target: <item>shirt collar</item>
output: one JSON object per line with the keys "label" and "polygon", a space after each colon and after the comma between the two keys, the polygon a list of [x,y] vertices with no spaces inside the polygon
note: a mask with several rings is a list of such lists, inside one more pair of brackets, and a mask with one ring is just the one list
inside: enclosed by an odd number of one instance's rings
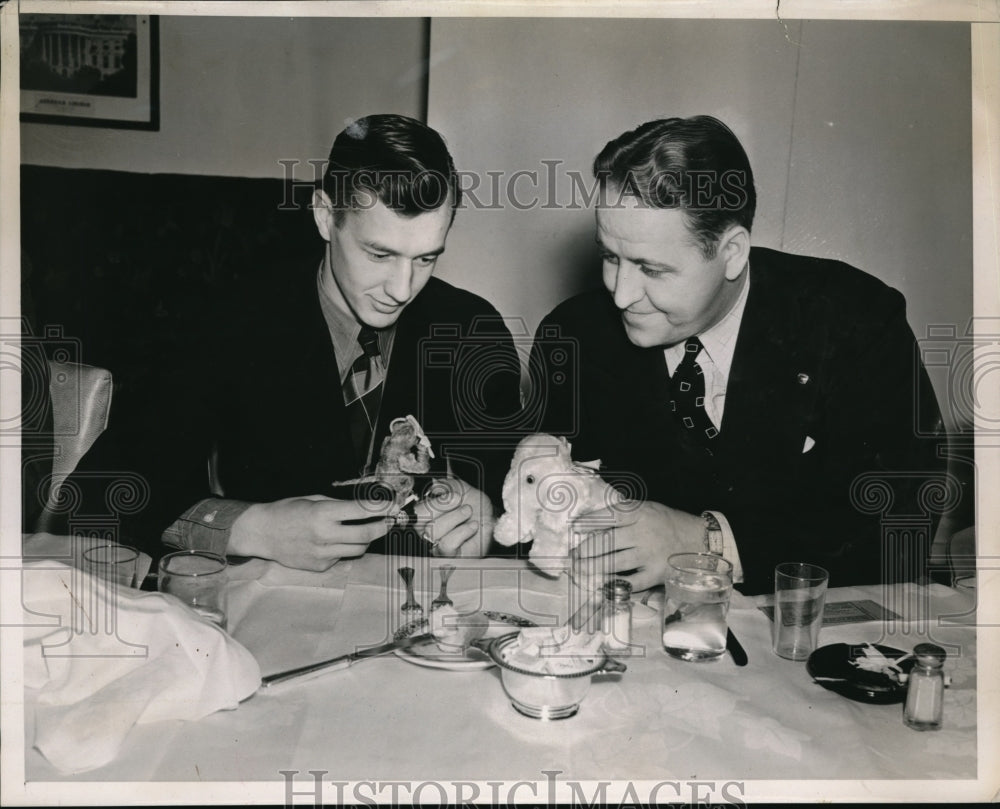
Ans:
{"label": "shirt collar", "polygon": [[357,340],[361,326],[355,319],[345,317],[333,301],[323,282],[323,263],[321,262],[317,277],[317,284],[319,300],[322,312],[332,339],[338,368],[343,376],[361,350]]}
{"label": "shirt collar", "polygon": [[699,336],[705,351],[716,366],[724,378],[728,378],[734,354],[736,342],[747,300],[750,284],[750,271],[748,266],[742,288],[734,304],[726,315],[722,319]]}
{"label": "shirt collar", "polygon": [[[345,316],[334,302],[330,293],[323,282],[324,265],[322,261],[317,276],[317,286],[320,305],[333,343],[337,365],[341,381],[345,379],[354,362],[363,352],[357,338],[362,326],[355,318]],[[383,363],[387,368],[395,333],[395,323],[388,328],[377,330],[380,351]]]}
{"label": "shirt collar", "polygon": [[[728,378],[735,350],[736,341],[747,301],[750,283],[750,269],[748,265],[740,292],[732,307],[720,321],[702,333],[697,335],[702,343],[703,351],[717,368],[723,380]],[[684,351],[684,343],[680,342],[664,350],[669,372],[673,374],[682,359]]]}

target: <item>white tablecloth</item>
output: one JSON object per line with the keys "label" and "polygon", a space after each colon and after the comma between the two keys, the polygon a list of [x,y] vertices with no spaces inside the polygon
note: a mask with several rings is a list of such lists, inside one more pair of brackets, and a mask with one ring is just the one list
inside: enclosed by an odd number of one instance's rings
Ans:
{"label": "white tablecloth", "polygon": [[[900,705],[869,705],[850,701],[813,683],[802,664],[779,659],[770,650],[770,621],[757,607],[763,600],[734,596],[729,623],[749,654],[750,665],[738,669],[728,657],[703,665],[670,659],[659,645],[659,620],[635,624],[634,641],[642,646],[622,677],[596,679],[578,715],[565,721],[541,722],[515,713],[502,690],[497,670],[455,672],[418,667],[394,656],[369,660],[275,694],[257,693],[233,711],[220,712],[196,722],[168,722],[134,728],[122,755],[110,765],[74,778],[85,781],[284,781],[283,769],[298,772],[297,790],[311,770],[324,770],[327,781],[546,780],[545,771],[557,771],[559,780],[963,779],[976,777],[976,635],[966,618],[939,620],[944,615],[968,612],[965,596],[937,584],[924,589],[909,585],[884,593],[878,587],[831,589],[828,601],[869,598],[918,618],[887,626],[877,622],[823,628],[821,643],[879,641],[908,650],[921,640],[934,640],[949,649],[944,730],[921,734],[903,726]],[[264,674],[385,641],[402,622],[398,559],[371,555],[314,575],[255,560],[234,569],[230,593],[230,632],[256,656]],[[461,561],[448,587],[456,603],[521,614],[542,624],[566,619],[566,579],[545,579],[515,561]],[[418,571],[418,596],[426,608],[436,591],[438,560],[412,560]],[[27,749],[27,780],[60,780],[37,752]]]}

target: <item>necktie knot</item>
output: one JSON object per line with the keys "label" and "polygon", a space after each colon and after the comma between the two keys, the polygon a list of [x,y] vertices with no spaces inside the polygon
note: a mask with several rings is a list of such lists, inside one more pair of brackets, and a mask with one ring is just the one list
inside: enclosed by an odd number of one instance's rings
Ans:
{"label": "necktie knot", "polygon": [[354,361],[343,386],[349,426],[359,468],[363,475],[371,454],[373,433],[378,414],[385,371],[380,349],[377,331],[363,325],[357,339],[363,353]]}
{"label": "necktie knot", "polygon": [[671,378],[671,408],[683,436],[687,440],[711,454],[709,446],[718,434],[718,429],[712,424],[705,409],[706,387],[702,369],[696,360],[703,347],[698,337],[692,336],[685,341],[683,357]]}
{"label": "necktie knot", "polygon": [[380,355],[379,345],[377,332],[373,329],[364,325],[360,331],[358,337],[358,341],[366,357],[370,359],[376,356]]}
{"label": "necktie knot", "polygon": [[703,346],[700,340],[697,336],[691,336],[685,342],[685,353],[681,363],[689,365],[695,361]]}

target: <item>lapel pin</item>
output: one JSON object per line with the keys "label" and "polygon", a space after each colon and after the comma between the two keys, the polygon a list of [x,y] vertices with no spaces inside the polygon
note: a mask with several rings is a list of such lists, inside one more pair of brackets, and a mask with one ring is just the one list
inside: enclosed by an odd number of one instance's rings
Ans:
{"label": "lapel pin", "polygon": [[810,378],[808,374],[801,372],[797,374],[797,380],[798,384],[803,385],[807,384],[809,382]]}

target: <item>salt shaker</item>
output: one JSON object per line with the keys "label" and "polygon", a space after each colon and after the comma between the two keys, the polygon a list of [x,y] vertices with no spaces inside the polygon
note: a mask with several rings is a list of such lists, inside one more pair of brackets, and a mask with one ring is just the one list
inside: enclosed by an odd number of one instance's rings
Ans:
{"label": "salt shaker", "polygon": [[945,650],[934,644],[918,644],[914,649],[915,663],[909,674],[907,693],[904,709],[904,723],[915,730],[939,730],[942,723],[944,682],[943,663],[946,656]]}
{"label": "salt shaker", "polygon": [[630,597],[631,593],[631,584],[625,579],[615,579],[604,584],[603,589],[603,597],[602,629],[604,637],[604,645],[608,650],[619,651],[627,649],[631,644],[631,634],[632,612]]}

